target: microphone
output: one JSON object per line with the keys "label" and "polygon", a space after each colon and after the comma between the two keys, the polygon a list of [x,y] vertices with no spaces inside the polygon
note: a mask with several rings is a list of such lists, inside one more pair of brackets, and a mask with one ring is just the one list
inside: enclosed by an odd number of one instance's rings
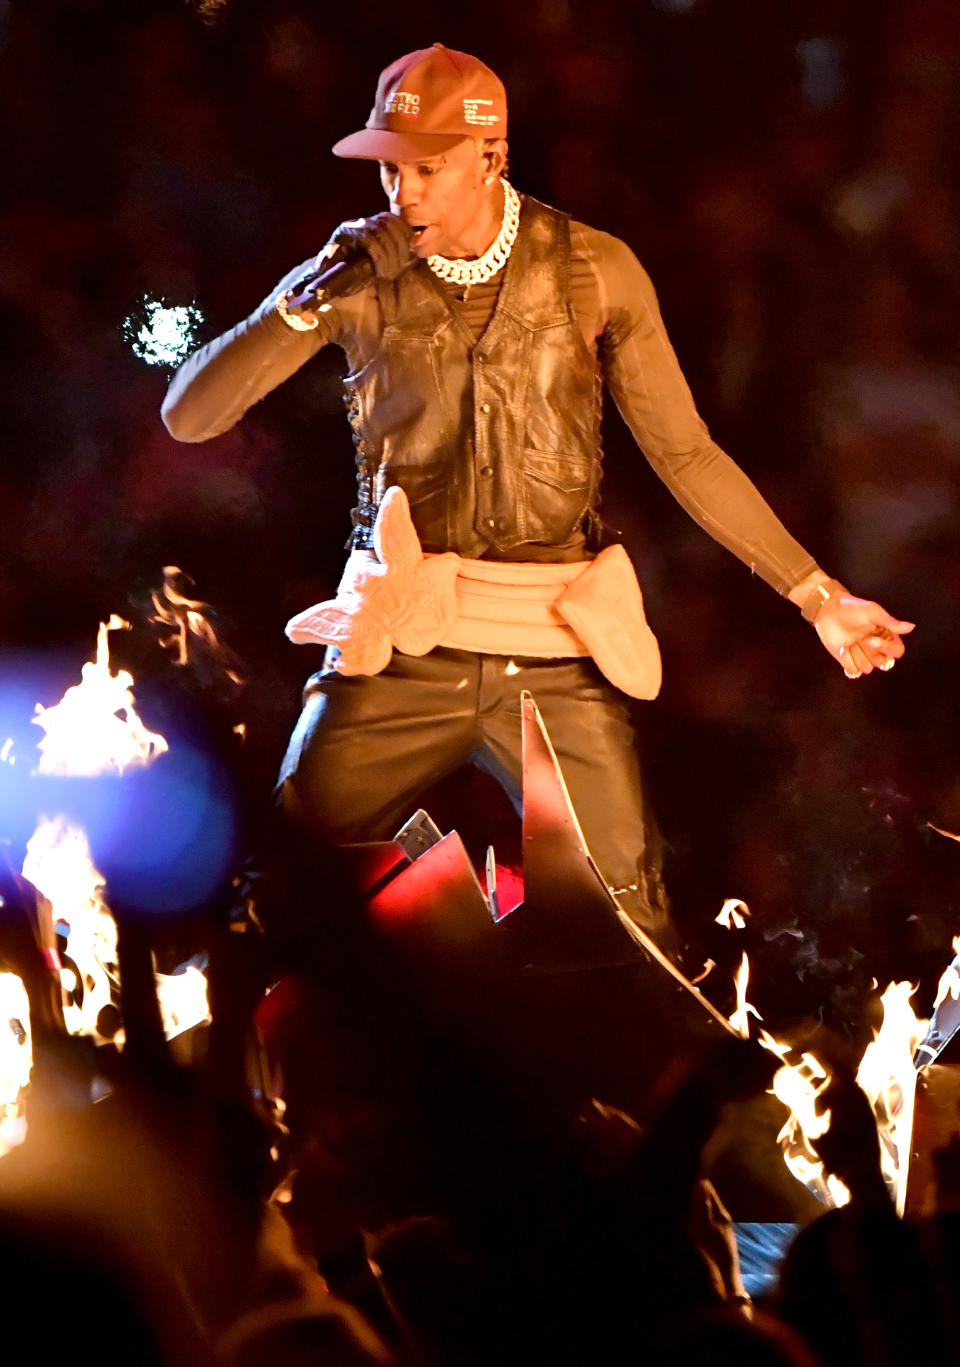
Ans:
{"label": "microphone", "polygon": [[285,307],[287,314],[298,314],[339,297],[343,297],[358,292],[374,279],[375,271],[372,259],[365,251],[357,251],[351,258],[317,274],[311,273],[303,277],[292,286]]}

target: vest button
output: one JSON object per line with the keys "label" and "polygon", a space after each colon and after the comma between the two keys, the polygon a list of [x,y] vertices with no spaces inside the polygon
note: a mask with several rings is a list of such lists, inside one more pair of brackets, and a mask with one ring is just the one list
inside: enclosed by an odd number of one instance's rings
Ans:
{"label": "vest button", "polygon": [[487,414],[491,412],[491,405],[488,401],[481,404],[481,412]]}
{"label": "vest button", "polygon": [[496,521],[492,518],[487,518],[486,521],[486,525],[491,528],[496,528]]}
{"label": "vest button", "polygon": [[493,475],[493,467],[489,465],[484,465],[481,469],[480,473],[482,477],[488,478]]}

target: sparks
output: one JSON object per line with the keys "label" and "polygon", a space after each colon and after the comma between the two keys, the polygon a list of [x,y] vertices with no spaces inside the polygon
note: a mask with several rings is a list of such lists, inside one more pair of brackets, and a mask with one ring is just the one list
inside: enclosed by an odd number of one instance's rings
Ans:
{"label": "sparks", "polygon": [[205,318],[196,303],[172,306],[144,295],[137,309],[124,319],[120,330],[136,356],[150,365],[177,366],[198,346],[198,328]]}

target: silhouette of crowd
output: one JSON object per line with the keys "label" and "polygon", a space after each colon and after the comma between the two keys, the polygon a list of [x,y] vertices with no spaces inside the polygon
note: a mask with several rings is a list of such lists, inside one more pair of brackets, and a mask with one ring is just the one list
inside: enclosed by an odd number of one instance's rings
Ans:
{"label": "silhouette of crowd", "polygon": [[[642,1122],[589,1091],[547,1104],[535,1078],[499,1068],[420,970],[365,912],[336,857],[294,846],[276,829],[256,867],[186,914],[144,917],[116,898],[123,1046],[66,1035],[45,1003],[25,928],[39,921],[34,890],[8,868],[0,874],[2,966],[22,973],[30,991],[34,1068],[26,1100],[27,1140],[0,1159],[0,1257],[11,1342],[35,1342],[52,1294],[57,1322],[117,1363],[306,1364],[485,1367],[536,1362],[727,1362],[874,1367],[913,1354],[954,1363],[960,1284],[957,1238],[960,1144],[956,1134],[931,1152],[933,1172],[906,1219],[899,1218],[882,1174],[875,1113],[837,1054],[821,1105],[832,1117],[816,1151],[852,1196],[840,1210],[798,1200],[794,1225],[750,1225],[755,1245],[772,1236],[766,1266],[741,1269],[736,1228],[711,1177],[713,1140],[730,1107],[764,1098],[778,1061],[756,1044],[731,1036],[698,1057],[671,1046],[669,1029],[649,1044],[664,1060],[658,1100]],[[212,1020],[166,1044],[148,970],[175,947],[206,951]]]}

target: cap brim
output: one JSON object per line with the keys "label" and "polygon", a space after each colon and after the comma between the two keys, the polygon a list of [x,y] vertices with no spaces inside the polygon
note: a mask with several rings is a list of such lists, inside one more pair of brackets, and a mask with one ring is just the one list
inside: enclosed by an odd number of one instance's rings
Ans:
{"label": "cap brim", "polygon": [[333,154],[339,157],[388,161],[413,161],[419,158],[435,156],[466,140],[467,134],[419,134],[367,128],[339,140],[332,148]]}

